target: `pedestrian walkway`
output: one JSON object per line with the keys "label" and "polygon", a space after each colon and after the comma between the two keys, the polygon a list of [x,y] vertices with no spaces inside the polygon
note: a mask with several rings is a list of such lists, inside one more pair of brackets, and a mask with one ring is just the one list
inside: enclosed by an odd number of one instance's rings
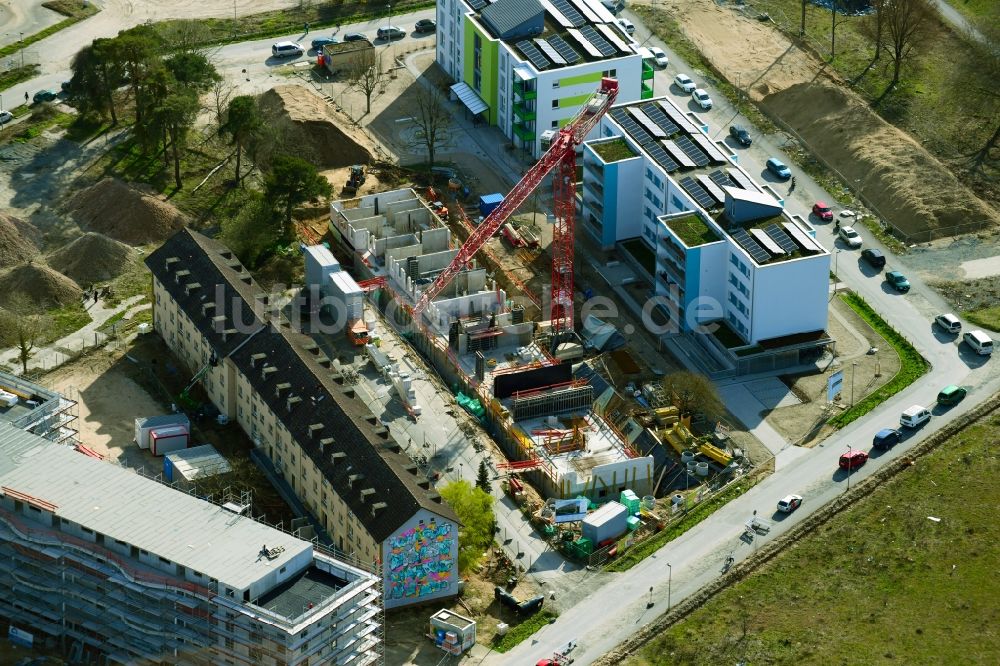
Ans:
{"label": "pedestrian walkway", "polygon": [[[116,315],[124,311],[123,320],[127,321],[140,311],[151,307],[151,303],[139,303],[144,297],[140,294],[109,308],[102,299],[85,306],[93,321],[80,329],[41,348],[34,350],[27,366],[29,372],[36,370],[49,371],[72,359],[76,354],[104,343],[108,339],[107,335],[99,330]],[[0,363],[9,366],[15,374],[21,374],[22,368],[17,347],[0,351]]]}

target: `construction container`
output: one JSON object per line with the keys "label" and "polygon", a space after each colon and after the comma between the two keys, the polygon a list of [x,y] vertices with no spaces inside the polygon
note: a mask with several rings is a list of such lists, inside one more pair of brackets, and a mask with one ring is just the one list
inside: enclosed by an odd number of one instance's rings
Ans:
{"label": "construction container", "polygon": [[325,304],[332,308],[333,313],[338,316],[346,315],[346,321],[352,322],[363,319],[363,291],[352,277],[347,272],[341,271],[329,274],[323,294],[326,298],[336,300],[336,305],[326,300]]}
{"label": "construction container", "polygon": [[638,516],[629,516],[626,522],[628,531],[635,531],[640,526],[641,522]]}
{"label": "construction container", "polygon": [[152,429],[148,436],[150,445],[149,447],[151,452],[154,456],[158,456],[187,448],[189,441],[189,432],[187,426],[175,425]]}
{"label": "construction container", "polygon": [[641,505],[641,501],[634,491],[627,489],[621,492],[619,502],[627,507],[630,515],[634,516],[640,514]]}
{"label": "construction container", "polygon": [[17,404],[20,398],[16,395],[7,391],[0,390],[0,404],[4,407],[11,407]]}
{"label": "construction container", "polygon": [[206,444],[166,454],[164,458],[164,478],[169,482],[188,482],[230,472],[232,468],[226,459],[211,445]]}
{"label": "construction container", "polygon": [[430,617],[428,637],[432,639],[436,646],[450,654],[459,655],[471,648],[476,643],[476,621],[445,609],[441,609]]}
{"label": "construction container", "polygon": [[479,197],[479,210],[481,215],[485,218],[498,207],[502,204],[504,197],[502,193],[495,193],[491,194],[483,195]]}
{"label": "construction container", "polygon": [[615,538],[625,532],[627,528],[627,519],[629,515],[627,507],[617,501],[610,501],[583,519],[581,527],[582,536],[594,543],[600,543]]}
{"label": "construction container", "polygon": [[322,289],[327,282],[328,276],[341,271],[341,266],[330,250],[325,244],[304,247],[303,252],[305,263],[305,282],[307,287]]}
{"label": "construction container", "polygon": [[181,413],[167,415],[141,418],[135,419],[135,433],[134,440],[141,449],[149,449],[149,432],[154,429],[162,427],[180,425],[186,427],[190,433],[190,422],[187,416]]}

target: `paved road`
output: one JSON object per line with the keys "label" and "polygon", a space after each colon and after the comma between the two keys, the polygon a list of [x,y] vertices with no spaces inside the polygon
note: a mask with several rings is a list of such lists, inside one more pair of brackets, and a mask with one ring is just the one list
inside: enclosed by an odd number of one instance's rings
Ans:
{"label": "paved road", "polygon": [[958,31],[969,35],[979,42],[986,42],[985,38],[980,31],[975,28],[967,18],[950,4],[944,0],[931,0],[932,4],[936,7],[938,11],[945,20],[953,25]]}
{"label": "paved road", "polygon": [[5,46],[17,42],[24,36],[34,34],[64,19],[63,15],[42,6],[43,0],[0,0],[0,42],[0,46]]}
{"label": "paved road", "polygon": [[[673,604],[694,593],[719,576],[726,556],[732,553],[738,561],[751,554],[759,540],[778,537],[821,506],[847,489],[848,477],[837,470],[837,459],[849,447],[869,450],[873,433],[882,427],[897,426],[900,412],[914,403],[933,406],[938,390],[949,383],[971,387],[969,399],[951,410],[933,408],[934,418],[923,429],[911,433],[892,451],[876,456],[849,478],[855,483],[911,449],[913,445],[1000,390],[1000,361],[975,356],[965,345],[933,328],[930,322],[935,314],[950,310],[943,300],[906,269],[905,260],[888,254],[890,268],[903,270],[911,278],[911,293],[902,296],[890,290],[877,272],[860,263],[858,250],[849,250],[834,238],[833,223],[817,224],[817,238],[836,253],[837,271],[842,281],[864,297],[889,322],[903,333],[933,366],[929,374],[863,418],[840,431],[813,450],[787,449],[779,454],[776,473],[630,571],[608,577],[608,582],[510,653],[486,657],[483,664],[534,663],[575,640],[579,646],[573,652],[576,664],[589,664],[666,610],[668,594]],[[775,183],[762,165],[771,154],[781,156],[780,138],[754,135],[755,143],[750,149],[735,148],[743,165],[760,180]],[[804,174],[797,173],[797,189],[785,202],[789,211],[807,216],[814,199],[834,200]],[[722,96],[706,85],[717,106],[710,112],[697,112],[709,125],[712,137],[724,135],[732,121],[750,125],[731,108]],[[701,84],[702,78],[655,38],[648,42],[665,48],[672,64],[654,76],[655,93],[671,95],[684,106],[685,96],[669,89],[669,82],[678,71],[686,71]],[[754,511],[775,523],[769,535],[747,545],[738,538]],[[793,491],[806,497],[803,507],[787,518],[773,515],[776,500]],[[650,33],[628,12],[624,13],[637,25],[637,38],[646,39]],[[860,232],[867,247],[881,247],[863,228]],[[652,610],[645,608],[652,586],[655,605]],[[776,184],[780,192],[787,194],[788,185]]]}

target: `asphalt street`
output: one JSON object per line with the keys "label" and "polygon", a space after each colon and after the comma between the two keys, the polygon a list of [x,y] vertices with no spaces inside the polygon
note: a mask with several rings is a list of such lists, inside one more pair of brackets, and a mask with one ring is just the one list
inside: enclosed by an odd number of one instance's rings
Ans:
{"label": "asphalt street", "polygon": [[[889,290],[880,275],[860,263],[858,250],[848,250],[834,239],[833,225],[813,220],[820,240],[835,253],[836,269],[842,282],[865,298],[890,323],[904,334],[933,366],[930,373],[865,417],[835,434],[814,450],[784,449],[778,456],[777,472],[629,572],[595,578],[606,582],[524,643],[505,655],[488,655],[484,664],[530,664],[575,640],[578,646],[573,654],[576,664],[588,664],[666,610],[669,600],[675,604],[721,574],[722,563],[731,552],[738,561],[751,553],[760,540],[776,538],[847,488],[848,478],[837,470],[837,458],[850,447],[869,450],[872,434],[882,427],[897,425],[900,411],[915,403],[932,407],[938,390],[949,383],[970,387],[969,398],[947,412],[934,407],[934,418],[893,450],[873,458],[849,478],[851,483],[864,479],[887,462],[907,453],[914,444],[999,390],[998,361],[976,356],[968,348],[932,327],[933,315],[949,310],[945,303],[906,268],[905,258],[886,253],[890,267],[908,274],[912,285],[910,293],[902,296]],[[15,99],[66,80],[71,57],[80,45],[142,21],[142,17],[99,15],[40,43],[47,54],[40,77],[6,93]],[[276,62],[270,59],[270,45],[282,37],[221,47],[214,56],[223,74],[235,81],[247,92],[263,90],[279,81],[268,79]],[[742,164],[763,181],[774,182],[762,169],[768,156],[780,156],[781,137],[759,136],[711,86],[704,85],[715,101],[715,109],[697,114],[710,126],[710,136],[723,136],[731,123],[738,121],[747,126],[755,138],[753,147],[735,149]],[[803,507],[783,520],[775,519],[771,533],[748,544],[738,540],[745,524],[755,513],[771,520],[776,500],[791,491],[805,496]],[[785,201],[789,211],[806,216],[817,198],[833,204],[833,198],[793,166],[797,181],[796,192]],[[683,102],[678,90],[671,90],[668,83],[678,71],[685,71],[701,85],[700,76],[655,38],[648,40],[667,51],[671,65],[655,74],[654,90]],[[517,511],[502,511],[501,524],[523,536],[529,533],[517,519]],[[416,19],[433,16],[433,9],[394,18],[392,23],[410,31]],[[539,541],[525,549],[544,571],[552,566]],[[341,28],[343,32],[360,30],[372,35],[384,19]],[[323,30],[304,37],[299,33],[285,37],[305,42],[331,31]],[[859,229],[866,247],[881,247],[864,229]],[[638,40],[648,39],[646,28],[625,12],[636,25]],[[472,476],[474,467],[463,464],[464,476]],[[788,185],[775,183],[776,188],[787,195]],[[655,605],[647,610],[651,587]]]}

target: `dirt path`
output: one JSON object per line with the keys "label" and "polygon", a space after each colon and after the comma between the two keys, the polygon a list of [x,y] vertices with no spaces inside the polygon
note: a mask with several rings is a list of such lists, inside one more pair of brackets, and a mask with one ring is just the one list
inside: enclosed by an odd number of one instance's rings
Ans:
{"label": "dirt path", "polygon": [[[916,242],[926,240],[928,230],[936,231],[938,236],[1000,226],[1000,214],[979,199],[912,137],[881,119],[827,65],[794,44],[774,26],[751,19],[733,8],[720,6],[712,0],[666,0],[665,8],[679,23],[686,37],[696,45],[720,74],[746,92],[779,125],[793,130],[816,156],[842,175],[881,216]],[[664,4],[657,3],[658,10],[664,12]]]}

